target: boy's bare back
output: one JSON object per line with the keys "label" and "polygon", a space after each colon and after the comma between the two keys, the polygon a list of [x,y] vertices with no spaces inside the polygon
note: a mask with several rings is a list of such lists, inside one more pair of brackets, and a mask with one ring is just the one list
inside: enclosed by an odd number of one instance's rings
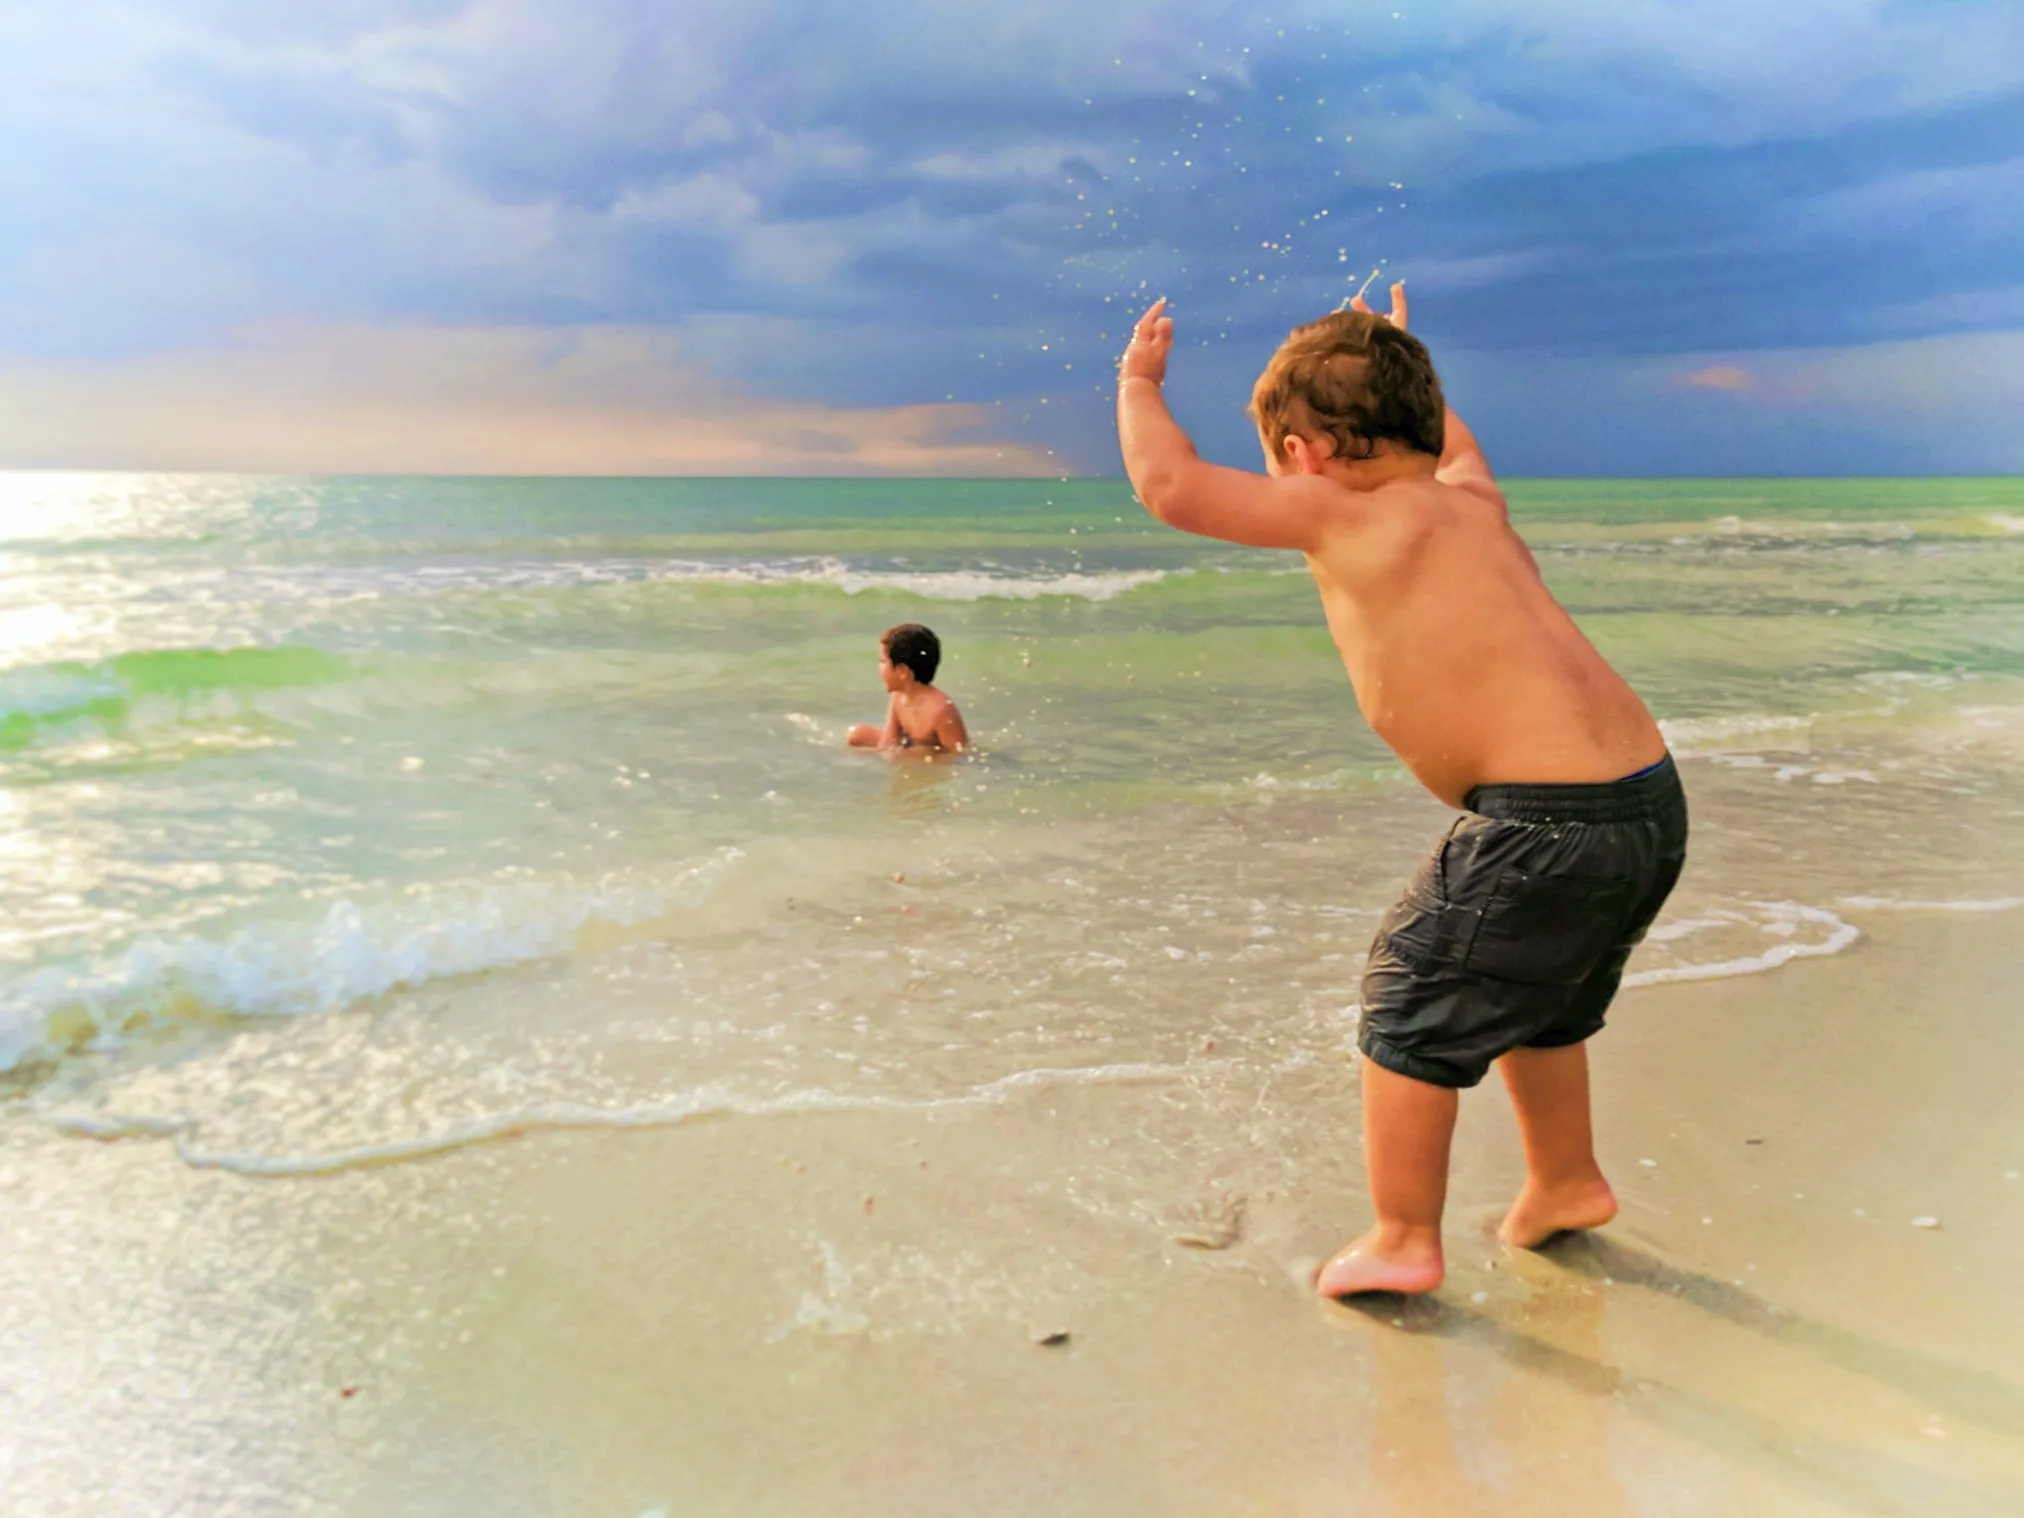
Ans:
{"label": "boy's bare back", "polygon": [[1409,476],[1360,494],[1317,477],[1313,490],[1336,495],[1319,513],[1319,529],[1306,557],[1365,719],[1432,793],[1456,807],[1474,786],[1501,782],[1574,783],[1612,780],[1661,758],[1665,747],[1655,723],[1628,684],[1607,665],[1543,584],[1531,554],[1510,527],[1502,505],[1432,478]]}
{"label": "boy's bare back", "polygon": [[967,732],[956,704],[943,692],[935,687],[916,685],[892,695],[889,710],[889,726],[894,736],[894,747],[960,752],[967,745]]}
{"label": "boy's bare back", "polygon": [[[1509,523],[1503,496],[1467,427],[1449,411],[1440,455],[1398,448],[1348,460],[1307,436],[1267,440],[1268,477],[1202,462],[1158,398],[1172,326],[1157,304],[1139,324],[1120,385],[1120,428],[1129,470],[1149,508],[1171,525],[1228,541],[1304,551],[1365,718],[1431,792],[1457,807],[1472,787],[1503,782],[1577,783],[1609,781],[1662,758],[1666,748],[1656,724],[1629,685],[1609,667],[1546,588],[1529,551]],[[1392,320],[1404,328],[1403,288],[1399,288]]]}

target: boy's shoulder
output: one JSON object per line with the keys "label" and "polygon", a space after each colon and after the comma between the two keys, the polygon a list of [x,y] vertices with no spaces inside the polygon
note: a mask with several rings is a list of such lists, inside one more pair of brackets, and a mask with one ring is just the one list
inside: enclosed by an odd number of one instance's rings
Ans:
{"label": "boy's shoulder", "polygon": [[1357,489],[1323,476],[1308,476],[1305,483],[1316,499],[1323,537],[1360,539],[1371,533],[1416,524],[1437,513],[1447,489],[1430,480],[1397,480],[1373,488]]}
{"label": "boy's shoulder", "polygon": [[[1507,519],[1501,496],[1493,503],[1478,491],[1430,477],[1400,479],[1368,492],[1344,491],[1347,495],[1363,497],[1360,503],[1364,522],[1420,528],[1451,527],[1476,528],[1504,524]],[[1494,514],[1484,509],[1494,505]]]}

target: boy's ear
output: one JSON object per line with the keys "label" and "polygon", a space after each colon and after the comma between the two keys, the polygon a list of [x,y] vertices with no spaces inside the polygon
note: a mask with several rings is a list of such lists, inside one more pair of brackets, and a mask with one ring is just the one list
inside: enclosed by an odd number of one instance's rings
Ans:
{"label": "boy's ear", "polygon": [[1289,432],[1282,445],[1289,473],[1320,474],[1327,459],[1332,456],[1332,450],[1326,450],[1316,441],[1297,433]]}

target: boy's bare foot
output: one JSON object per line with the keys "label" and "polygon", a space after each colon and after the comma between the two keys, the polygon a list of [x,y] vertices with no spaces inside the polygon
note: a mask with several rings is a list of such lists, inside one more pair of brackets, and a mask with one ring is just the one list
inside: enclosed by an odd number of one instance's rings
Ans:
{"label": "boy's bare foot", "polygon": [[1315,1291],[1329,1299],[1378,1290],[1416,1295],[1437,1289],[1444,1277],[1444,1260],[1438,1235],[1381,1240],[1382,1229],[1374,1228],[1350,1244],[1322,1266],[1315,1279]]}
{"label": "boy's bare foot", "polygon": [[1597,1228],[1616,1218],[1618,1207],[1613,1192],[1605,1181],[1599,1178],[1555,1189],[1538,1188],[1529,1181],[1497,1230],[1500,1241],[1518,1248],[1535,1249],[1558,1233]]}

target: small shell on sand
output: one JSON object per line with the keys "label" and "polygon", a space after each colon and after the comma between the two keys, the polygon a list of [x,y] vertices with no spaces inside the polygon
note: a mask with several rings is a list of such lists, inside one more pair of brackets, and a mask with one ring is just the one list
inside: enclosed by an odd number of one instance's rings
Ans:
{"label": "small shell on sand", "polygon": [[1202,1201],[1180,1210],[1176,1220],[1188,1225],[1169,1236],[1172,1242],[1187,1248],[1214,1251],[1227,1250],[1241,1237],[1244,1229],[1247,1199],[1242,1194]]}
{"label": "small shell on sand", "polygon": [[1911,1218],[1911,1227],[1930,1230],[1937,1229],[1942,1225],[1936,1216],[1926,1215]]}

